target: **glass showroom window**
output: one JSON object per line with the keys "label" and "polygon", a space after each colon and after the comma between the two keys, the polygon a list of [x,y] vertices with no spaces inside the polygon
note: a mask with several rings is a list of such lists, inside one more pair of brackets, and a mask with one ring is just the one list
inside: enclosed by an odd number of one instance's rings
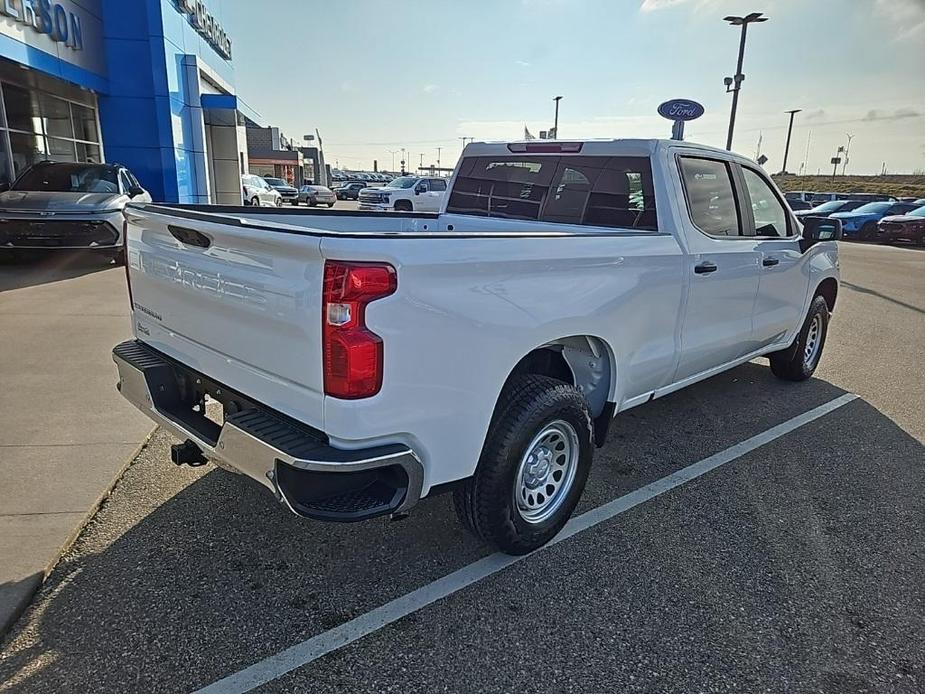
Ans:
{"label": "glass showroom window", "polygon": [[2,103],[0,126],[0,183],[7,183],[37,161],[46,160],[70,162],[102,162],[97,114],[95,108],[20,85],[4,82],[0,86],[0,96]]}

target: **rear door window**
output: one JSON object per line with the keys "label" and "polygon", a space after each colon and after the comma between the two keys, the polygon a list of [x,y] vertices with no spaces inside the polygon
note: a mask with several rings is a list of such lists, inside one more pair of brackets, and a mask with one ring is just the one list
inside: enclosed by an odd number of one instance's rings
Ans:
{"label": "rear door window", "polygon": [[704,158],[683,156],[678,159],[689,212],[693,224],[699,229],[710,236],[723,237],[737,237],[742,235],[741,226],[735,198],[731,170],[726,162]]}
{"label": "rear door window", "polygon": [[430,187],[431,191],[445,191],[447,188],[445,180],[439,179],[432,179],[430,182],[431,186]]}

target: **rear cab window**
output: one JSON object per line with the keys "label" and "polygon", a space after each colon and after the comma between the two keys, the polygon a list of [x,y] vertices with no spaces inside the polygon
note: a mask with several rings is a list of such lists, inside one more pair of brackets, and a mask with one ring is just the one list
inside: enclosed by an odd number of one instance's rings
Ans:
{"label": "rear cab window", "polygon": [[447,205],[447,212],[480,216],[546,222],[561,224],[657,231],[658,227],[650,159],[646,156],[537,156],[509,155],[470,157],[462,162]]}

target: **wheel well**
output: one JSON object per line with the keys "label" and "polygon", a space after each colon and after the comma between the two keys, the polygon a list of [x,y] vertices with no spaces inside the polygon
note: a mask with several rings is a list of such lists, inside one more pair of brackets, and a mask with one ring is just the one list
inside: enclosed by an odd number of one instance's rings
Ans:
{"label": "wheel well", "polygon": [[829,311],[832,312],[835,306],[838,289],[837,281],[833,278],[825,278],[818,286],[813,296],[821,296],[825,299]]}
{"label": "wheel well", "polygon": [[613,376],[615,370],[608,347],[600,338],[589,336],[574,336],[554,341],[531,351],[516,364],[504,384],[505,389],[512,376],[533,374],[551,377],[577,387],[587,400],[594,423],[594,443],[599,447],[604,444],[609,426],[615,412],[615,403],[610,401]]}
{"label": "wheel well", "polygon": [[562,381],[574,386],[580,390],[588,402],[592,415],[596,417],[601,414],[610,398],[613,371],[609,350],[600,338],[589,336],[573,336],[556,340],[533,350],[522,358],[514,368],[508,378],[514,375],[525,374],[545,375]]}
{"label": "wheel well", "polygon": [[394,203],[393,207],[397,209],[400,208],[406,208],[409,210],[413,210],[413,205],[411,201],[407,200],[398,200]]}

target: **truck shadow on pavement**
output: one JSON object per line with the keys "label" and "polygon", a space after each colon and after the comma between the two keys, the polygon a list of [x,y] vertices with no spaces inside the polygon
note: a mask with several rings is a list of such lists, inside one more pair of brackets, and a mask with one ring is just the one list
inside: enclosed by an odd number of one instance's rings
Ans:
{"label": "truck shadow on pavement", "polygon": [[[344,525],[307,522],[290,514],[263,489],[242,476],[216,469],[176,469],[169,461],[169,437],[160,431],[122,478],[111,497],[60,564],[1,648],[0,679],[15,689],[34,691],[189,691],[348,620],[484,556],[489,551],[462,530],[456,520],[449,494],[425,500],[403,522],[380,520]],[[726,448],[845,393],[820,379],[798,384],[778,382],[765,365],[750,363],[673,395],[617,416],[607,446],[597,452],[591,478],[577,513],[583,512]],[[850,418],[851,426],[877,437],[877,445],[904,460],[922,445],[869,404],[859,400],[827,417]],[[835,466],[848,452],[835,436],[819,440],[819,457]],[[528,561],[551,561],[552,551]]]}
{"label": "truck shadow on pavement", "polygon": [[57,252],[49,254],[17,254],[11,257],[0,253],[0,292],[51,283],[75,278],[109,269],[115,266],[112,262],[92,254]]}

